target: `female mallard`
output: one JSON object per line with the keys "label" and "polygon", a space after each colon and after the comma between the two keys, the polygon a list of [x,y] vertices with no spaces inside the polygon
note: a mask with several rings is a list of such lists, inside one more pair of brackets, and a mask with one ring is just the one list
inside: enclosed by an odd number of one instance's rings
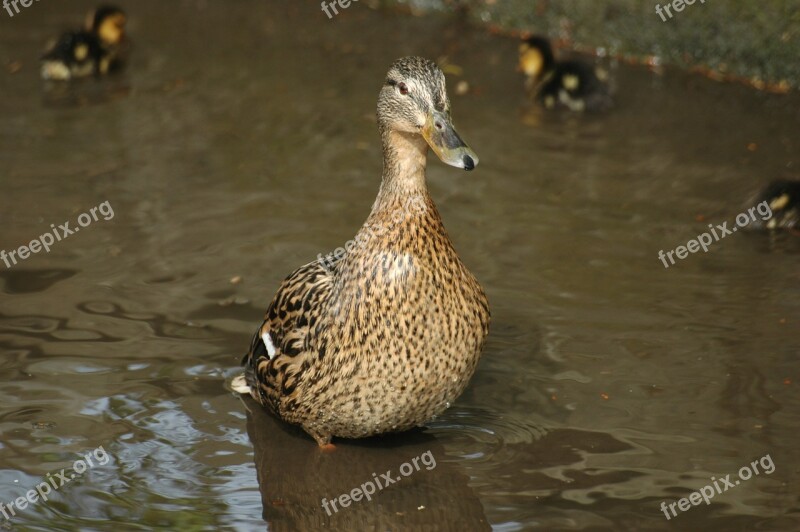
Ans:
{"label": "female mallard", "polygon": [[519,46],[519,67],[526,76],[526,86],[546,108],[551,109],[561,106],[574,111],[590,111],[606,109],[612,105],[608,89],[604,81],[607,76],[604,72],[586,63],[577,60],[567,61],[556,61],[549,41],[541,37],[530,37]]}
{"label": "female mallard", "polygon": [[357,438],[415,428],[443,411],[462,393],[475,370],[488,330],[490,316],[485,292],[457,256],[427,187],[425,173],[428,144],[446,164],[472,171],[479,159],[462,140],[452,125],[443,72],[432,62],[416,56],[397,60],[390,69],[378,100],[377,114],[384,155],[382,182],[370,215],[344,254],[339,253],[330,261],[319,260],[300,267],[283,282],[274,297],[243,361],[245,373],[233,381],[235,391],[247,393],[287,422],[298,424],[322,446],[327,446],[332,437]]}
{"label": "female mallard", "polygon": [[124,48],[126,16],[122,10],[113,6],[101,6],[88,14],[85,30],[66,32],[55,42],[42,57],[41,77],[47,80],[66,80],[93,75],[105,75],[121,62]]}

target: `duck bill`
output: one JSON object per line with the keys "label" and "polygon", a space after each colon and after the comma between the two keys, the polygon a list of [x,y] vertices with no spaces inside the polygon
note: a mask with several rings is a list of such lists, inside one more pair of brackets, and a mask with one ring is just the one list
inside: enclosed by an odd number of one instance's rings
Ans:
{"label": "duck bill", "polygon": [[469,148],[456,131],[449,116],[446,114],[435,111],[429,115],[422,132],[426,141],[439,158],[446,164],[470,171],[476,167],[479,161],[474,151]]}

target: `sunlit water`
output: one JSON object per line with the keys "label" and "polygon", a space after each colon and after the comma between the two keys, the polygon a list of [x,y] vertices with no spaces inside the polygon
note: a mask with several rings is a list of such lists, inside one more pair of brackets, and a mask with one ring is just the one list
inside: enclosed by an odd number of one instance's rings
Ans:
{"label": "sunlit water", "polygon": [[[0,249],[12,250],[107,200],[115,212],[9,269],[0,262],[0,503],[7,504],[101,445],[109,458],[7,521],[0,513],[0,526],[16,530],[318,530],[742,529],[789,530],[800,528],[799,283],[797,235],[735,233],[666,269],[657,257],[753,205],[750,196],[771,178],[798,176],[800,98],[768,95],[671,71],[663,75],[611,63],[618,93],[616,110],[597,117],[540,116],[526,102],[515,67],[516,43],[448,18],[419,19],[372,11],[359,3],[330,21],[315,2],[217,1],[125,2],[135,46],[132,63],[121,77],[46,89],[37,78],[36,58],[43,42],[64,26],[79,24],[88,2],[38,2],[12,19],[0,10],[0,61],[21,61],[19,73],[0,72]],[[338,442],[337,452],[323,455],[310,440],[225,389],[277,285],[292,269],[350,240],[365,218],[378,187],[381,160],[374,116],[375,101],[389,62],[408,53],[443,59],[461,68],[471,92],[451,99],[455,122],[482,162],[470,175],[430,159],[429,184],[456,247],[489,294],[493,315],[492,331],[476,376],[466,393],[424,431],[365,442]],[[766,455],[775,463],[772,474],[763,473],[668,521],[660,508]],[[429,452],[437,462],[328,517],[321,504]]]}

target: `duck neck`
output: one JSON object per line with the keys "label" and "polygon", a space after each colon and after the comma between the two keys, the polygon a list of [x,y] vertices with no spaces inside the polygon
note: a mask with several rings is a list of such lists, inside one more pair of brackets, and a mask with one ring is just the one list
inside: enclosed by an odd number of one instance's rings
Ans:
{"label": "duck neck", "polygon": [[417,134],[386,130],[381,131],[384,155],[382,180],[379,192],[372,209],[373,213],[385,209],[389,209],[398,203],[407,201],[411,198],[428,198],[428,193],[425,174],[428,147],[423,137]]}

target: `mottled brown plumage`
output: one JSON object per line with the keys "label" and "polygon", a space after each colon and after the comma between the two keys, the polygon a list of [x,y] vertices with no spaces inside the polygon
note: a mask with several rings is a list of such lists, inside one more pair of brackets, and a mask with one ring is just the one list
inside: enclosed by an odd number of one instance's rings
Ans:
{"label": "mottled brown plumage", "polygon": [[298,424],[322,446],[334,437],[356,438],[408,429],[422,424],[446,409],[463,391],[474,372],[489,329],[489,305],[481,286],[460,260],[449,239],[425,181],[427,141],[445,163],[471,170],[478,159],[457,134],[450,119],[444,76],[436,64],[421,58],[411,57],[398,60],[391,67],[378,100],[378,120],[384,151],[384,169],[380,190],[368,218],[344,256],[330,262],[316,261],[299,268],[282,283],[244,359],[245,375],[234,383],[234,389],[248,393],[287,422]]}

